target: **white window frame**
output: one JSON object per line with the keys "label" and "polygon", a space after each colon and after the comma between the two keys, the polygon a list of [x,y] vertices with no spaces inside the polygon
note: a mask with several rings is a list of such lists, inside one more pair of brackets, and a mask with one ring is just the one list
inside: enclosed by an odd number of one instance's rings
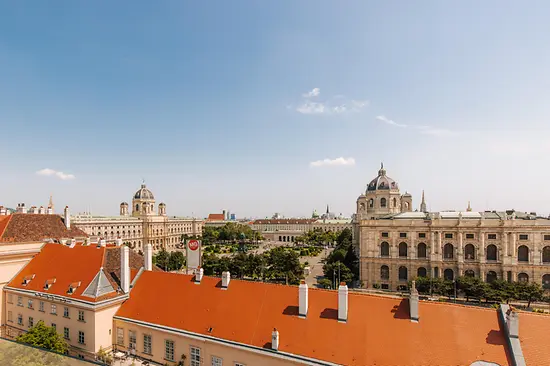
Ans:
{"label": "white window frame", "polygon": [[13,316],[12,311],[8,311],[8,322],[13,323]]}
{"label": "white window frame", "polygon": [[78,343],[81,344],[85,344],[85,335],[83,331],[79,331],[78,334]]}
{"label": "white window frame", "polygon": [[68,327],[64,327],[64,339],[69,340],[70,340],[70,329]]}
{"label": "white window frame", "polygon": [[39,311],[44,312],[44,309],[45,305],[44,301],[40,301],[39,304]]}
{"label": "white window frame", "polygon": [[144,334],[143,337],[143,353],[150,355],[152,354],[152,335],[150,334]]}
{"label": "white window frame", "polygon": [[129,339],[129,343],[128,348],[132,350],[135,350],[137,345],[137,335],[136,331],[132,330],[129,330],[128,333]]}
{"label": "white window frame", "polygon": [[57,315],[57,308],[56,304],[51,304],[51,314]]}
{"label": "white window frame", "polygon": [[165,352],[164,357],[165,359],[173,362],[175,358],[174,357],[175,352],[174,341],[172,340],[166,339],[165,342]]}
{"label": "white window frame", "polygon": [[70,318],[70,314],[69,307],[64,307],[63,317],[64,316],[66,318]]}
{"label": "white window frame", "polygon": [[34,318],[31,316],[29,316],[28,319],[28,327],[30,328],[34,326]]}
{"label": "white window frame", "polygon": [[34,309],[33,304],[33,299],[28,299],[28,308],[30,309]]}
{"label": "white window frame", "polygon": [[9,293],[8,294],[8,303],[12,304],[13,302],[13,294]]}
{"label": "white window frame", "polygon": [[124,346],[124,328],[117,327],[117,345]]}
{"label": "white window frame", "polygon": [[199,347],[191,346],[190,347],[190,366],[201,366],[201,350]]}
{"label": "white window frame", "polygon": [[78,320],[83,322],[85,321],[84,312],[83,310],[78,310]]}
{"label": "white window frame", "polygon": [[17,324],[19,325],[23,325],[23,316],[20,312],[18,315],[18,320]]}
{"label": "white window frame", "polygon": [[214,366],[223,366],[223,359],[220,357],[216,356],[212,356],[211,365]]}
{"label": "white window frame", "polygon": [[18,296],[17,305],[22,307],[23,305],[23,300],[22,296]]}

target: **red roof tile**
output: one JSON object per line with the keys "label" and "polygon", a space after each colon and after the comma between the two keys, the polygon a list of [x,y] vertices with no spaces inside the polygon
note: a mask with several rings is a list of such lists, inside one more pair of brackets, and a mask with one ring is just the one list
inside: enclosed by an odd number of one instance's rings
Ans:
{"label": "red roof tile", "polygon": [[13,215],[6,215],[4,216],[0,216],[0,238],[2,238],[4,232],[12,216]]}
{"label": "red roof tile", "polygon": [[269,347],[272,329],[276,327],[280,334],[280,351],[346,365],[468,365],[477,360],[491,361],[503,365],[509,364],[506,342],[495,310],[420,302],[420,323],[412,323],[409,319],[407,300],[353,293],[349,294],[349,316],[347,324],[337,322],[337,292],[310,288],[309,295],[309,313],[307,319],[298,319],[298,287],[232,280],[227,291],[220,289],[220,279],[204,277],[200,285],[194,284],[192,276],[158,272],[144,272],[136,283],[129,298],[117,312],[117,316],[143,321],[233,341],[257,347]]}
{"label": "red roof tile", "polygon": [[221,214],[209,214],[208,219],[206,220],[213,221],[224,221],[225,219],[225,217],[223,213]]}
{"label": "red roof tile", "polygon": [[[85,232],[73,226],[69,229],[66,228],[62,218],[57,215],[33,214],[16,214],[7,216],[9,220],[5,229],[0,237],[0,242],[17,242],[40,241],[46,238],[51,238],[55,239],[85,237],[89,236]],[[0,232],[2,226],[3,221],[0,221]]]}
{"label": "red roof tile", "polygon": [[550,316],[523,312],[519,312],[519,337],[524,357],[527,365],[532,366],[546,366],[550,365],[550,350],[548,346],[548,333],[550,329]]}

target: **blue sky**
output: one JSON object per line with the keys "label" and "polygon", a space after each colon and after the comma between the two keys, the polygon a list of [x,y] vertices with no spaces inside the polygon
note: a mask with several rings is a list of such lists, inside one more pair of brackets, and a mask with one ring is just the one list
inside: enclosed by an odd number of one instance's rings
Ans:
{"label": "blue sky", "polygon": [[[511,209],[549,213],[550,87],[550,3],[544,1],[517,2],[513,1],[328,2],[283,0],[275,2],[240,1],[196,2],[189,1],[6,2],[0,3],[0,122],[2,129],[0,189],[3,193],[1,205],[45,205],[51,193],[58,207],[68,204],[75,212],[90,208],[96,214],[117,214],[119,201],[129,201],[143,178],[159,200],[167,203],[168,214],[201,216],[227,208],[241,216],[263,217],[279,211],[288,216],[304,216],[329,204],[334,212],[353,213],[356,198],[376,174],[381,161],[403,190],[413,193],[415,207],[424,188],[431,210],[464,209],[470,199],[474,209]],[[327,159],[334,164],[313,163]]]}

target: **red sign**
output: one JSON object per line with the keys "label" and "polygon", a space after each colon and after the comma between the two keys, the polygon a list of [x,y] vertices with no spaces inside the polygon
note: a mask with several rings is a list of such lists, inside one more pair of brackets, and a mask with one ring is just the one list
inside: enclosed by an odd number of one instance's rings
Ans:
{"label": "red sign", "polygon": [[189,249],[194,251],[197,250],[199,246],[199,242],[196,240],[190,240],[188,243],[188,247]]}

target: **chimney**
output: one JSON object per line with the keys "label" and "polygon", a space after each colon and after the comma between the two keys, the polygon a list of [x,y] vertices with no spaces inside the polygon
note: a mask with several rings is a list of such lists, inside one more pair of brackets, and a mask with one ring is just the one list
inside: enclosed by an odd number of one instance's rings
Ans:
{"label": "chimney", "polygon": [[347,322],[348,314],[348,288],[345,282],[341,282],[339,287],[338,290],[338,321],[341,322]]}
{"label": "chimney", "polygon": [[231,278],[230,276],[230,272],[229,271],[225,271],[223,272],[222,273],[222,289],[226,290],[227,289]]}
{"label": "chimney", "polygon": [[68,230],[70,229],[70,215],[68,206],[66,206],[64,210],[64,221],[65,225]]}
{"label": "chimney", "polygon": [[419,294],[417,289],[416,288],[416,284],[414,280],[413,279],[412,283],[410,295],[409,300],[409,304],[410,318],[411,322],[416,322],[416,324],[419,320]]}
{"label": "chimney", "polygon": [[49,215],[53,214],[53,208],[50,206],[48,206],[47,210],[47,214]]}
{"label": "chimney", "polygon": [[115,238],[115,243],[117,247],[118,247],[122,246],[123,242],[121,238],[117,238],[116,240]]}
{"label": "chimney", "polygon": [[519,338],[519,318],[518,314],[511,306],[506,313],[506,324],[507,322],[508,333],[509,337],[514,338]]}
{"label": "chimney", "polygon": [[38,208],[36,206],[32,206],[31,209],[30,213],[31,212],[33,214],[38,214]]}
{"label": "chimney", "polygon": [[76,244],[76,240],[73,238],[74,239],[70,239],[69,243],[69,247],[72,248],[74,248]]}
{"label": "chimney", "polygon": [[130,279],[129,256],[129,247],[126,246],[122,246],[121,249],[121,287],[124,292],[125,293],[129,293],[130,287]]}
{"label": "chimney", "polygon": [[304,280],[302,280],[299,286],[299,317],[305,318],[307,316],[308,308],[308,286]]}
{"label": "chimney", "polygon": [[147,244],[145,247],[144,256],[144,266],[146,271],[152,271],[152,256],[153,256],[152,252],[153,252],[151,244]]}
{"label": "chimney", "polygon": [[277,351],[278,351],[279,345],[279,333],[275,327],[272,332],[272,350]]}
{"label": "chimney", "polygon": [[202,280],[204,271],[203,268],[197,268],[195,271],[195,282],[196,284],[200,284],[201,280]]}
{"label": "chimney", "polygon": [[25,214],[27,213],[27,209],[25,205],[25,203],[20,203],[20,205],[19,203],[16,211],[19,213]]}
{"label": "chimney", "polygon": [[100,239],[102,240],[99,240],[98,246],[101,247],[106,247],[106,240],[104,239]]}
{"label": "chimney", "polygon": [[45,210],[43,206],[40,206],[39,210],[38,211],[39,214],[45,214]]}
{"label": "chimney", "polygon": [[0,206],[0,215],[6,215],[6,208],[2,206]]}
{"label": "chimney", "polygon": [[225,220],[226,216],[226,210],[224,210],[222,211],[224,219],[222,220]]}

